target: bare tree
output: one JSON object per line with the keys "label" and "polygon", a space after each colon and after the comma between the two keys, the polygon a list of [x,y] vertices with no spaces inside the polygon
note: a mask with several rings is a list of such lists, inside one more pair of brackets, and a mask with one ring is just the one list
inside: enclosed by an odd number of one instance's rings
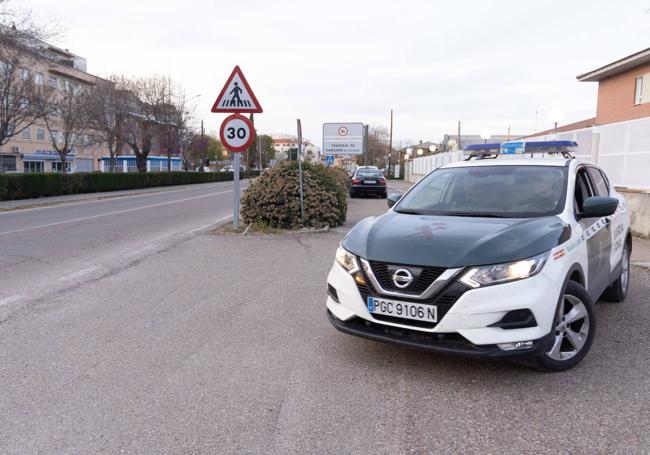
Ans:
{"label": "bare tree", "polygon": [[109,172],[115,172],[116,158],[120,152],[125,141],[124,136],[127,108],[128,92],[125,87],[124,79],[117,76],[111,76],[106,80],[102,81],[90,89],[86,98],[87,106],[87,118],[90,139],[95,143],[105,144],[109,152]]}
{"label": "bare tree", "polygon": [[29,57],[21,56],[18,50],[8,48],[0,48],[0,145],[6,144],[9,140],[34,124],[37,120],[45,115],[48,102],[53,94],[51,88],[46,86],[42,80],[37,80],[35,75],[29,69]]}
{"label": "bare tree", "polygon": [[51,138],[53,147],[60,157],[61,163],[61,172],[67,173],[67,156],[78,147],[87,144],[86,135],[89,131],[89,124],[87,115],[88,95],[87,91],[75,85],[70,85],[61,92],[56,94],[53,101],[48,103],[44,118],[47,129]]}
{"label": "bare tree", "polygon": [[167,78],[155,76],[127,81],[126,87],[127,91],[127,112],[124,124],[124,140],[132,149],[136,157],[136,162],[139,172],[147,172],[147,159],[155,140],[159,139],[168,111],[166,107],[166,100],[168,85]]}
{"label": "bare tree", "polygon": [[13,8],[9,0],[0,0],[0,145],[6,144],[9,140],[34,124],[37,120],[45,115],[44,108],[53,91],[44,82],[42,75],[35,74],[30,70],[35,64],[48,58],[40,49],[41,40],[56,34],[32,23],[30,12],[21,9]]}

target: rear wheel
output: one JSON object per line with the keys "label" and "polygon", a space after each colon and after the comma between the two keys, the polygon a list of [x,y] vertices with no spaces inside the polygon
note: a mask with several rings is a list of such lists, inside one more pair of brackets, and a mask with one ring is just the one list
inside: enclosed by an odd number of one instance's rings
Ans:
{"label": "rear wheel", "polygon": [[622,270],[620,275],[614,283],[607,288],[603,294],[602,299],[611,302],[622,302],[626,298],[628,290],[630,273],[630,247],[629,242],[626,241],[623,247],[621,263]]}
{"label": "rear wheel", "polygon": [[563,371],[571,368],[578,364],[587,354],[593,341],[596,325],[594,305],[587,291],[578,283],[570,281],[567,285],[559,305],[554,322],[553,341],[548,351],[536,359],[536,366],[545,371]]}

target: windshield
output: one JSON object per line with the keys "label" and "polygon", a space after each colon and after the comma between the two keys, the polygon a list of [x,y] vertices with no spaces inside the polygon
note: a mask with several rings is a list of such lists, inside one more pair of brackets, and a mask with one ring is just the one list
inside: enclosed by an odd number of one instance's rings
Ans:
{"label": "windshield", "polygon": [[395,207],[396,212],[422,214],[470,216],[507,217],[538,217],[558,214],[563,210],[565,197],[567,168],[552,166],[507,166],[482,166],[439,169],[430,174],[401,199]]}

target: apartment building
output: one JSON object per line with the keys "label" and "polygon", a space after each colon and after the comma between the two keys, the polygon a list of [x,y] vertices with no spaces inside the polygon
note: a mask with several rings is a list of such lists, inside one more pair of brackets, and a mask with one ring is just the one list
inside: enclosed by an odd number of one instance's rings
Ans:
{"label": "apartment building", "polygon": [[[58,91],[85,88],[96,84],[102,79],[87,72],[87,60],[67,50],[35,39],[28,46],[43,58],[34,59],[26,53],[23,60],[25,65],[21,70],[21,78],[33,77],[36,84],[45,84]],[[58,172],[62,171],[60,156],[52,146],[52,138],[43,120],[38,120],[18,135],[11,138],[7,143],[0,147],[0,172],[23,172],[27,173]],[[76,148],[68,155],[67,166],[69,172],[90,172],[99,170],[100,157],[106,154],[103,146],[91,145],[87,137],[83,137],[80,142],[85,145]],[[60,131],[52,131],[53,135],[59,135]]]}

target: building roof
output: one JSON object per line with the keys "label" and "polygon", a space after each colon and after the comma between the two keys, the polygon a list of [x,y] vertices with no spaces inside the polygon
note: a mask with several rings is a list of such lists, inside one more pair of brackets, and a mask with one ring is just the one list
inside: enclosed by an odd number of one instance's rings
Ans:
{"label": "building roof", "polygon": [[592,82],[601,80],[629,70],[650,62],[650,47],[641,51],[623,58],[614,62],[608,64],[602,67],[580,75],[576,76],[577,80],[581,82]]}
{"label": "building roof", "polygon": [[544,135],[564,132],[568,131],[572,131],[580,129],[588,128],[596,125],[596,116],[591,118],[585,119],[580,121],[560,126],[556,129],[550,129],[538,132],[527,136],[521,137],[521,139],[525,139],[530,137],[534,137]]}

